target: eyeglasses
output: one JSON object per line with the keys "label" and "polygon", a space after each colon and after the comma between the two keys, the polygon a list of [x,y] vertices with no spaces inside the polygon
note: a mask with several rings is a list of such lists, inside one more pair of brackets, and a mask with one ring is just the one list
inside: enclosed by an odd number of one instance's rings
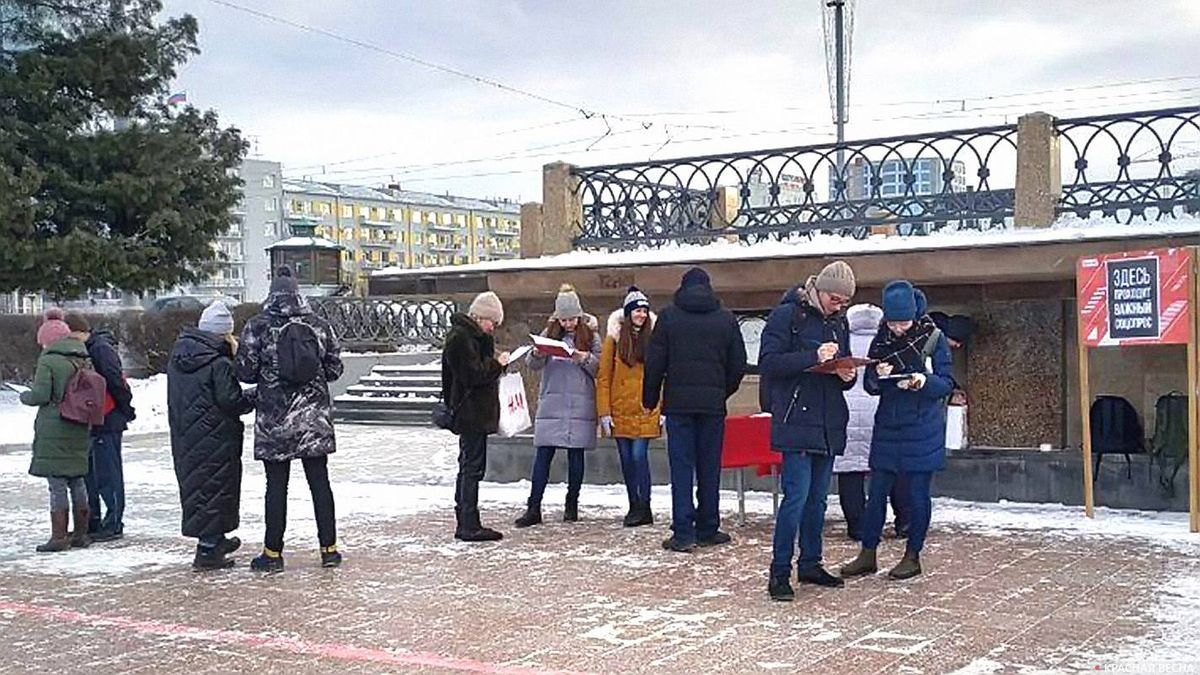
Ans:
{"label": "eyeglasses", "polygon": [[851,298],[831,293],[826,293],[832,306],[839,308],[844,307],[850,304]]}

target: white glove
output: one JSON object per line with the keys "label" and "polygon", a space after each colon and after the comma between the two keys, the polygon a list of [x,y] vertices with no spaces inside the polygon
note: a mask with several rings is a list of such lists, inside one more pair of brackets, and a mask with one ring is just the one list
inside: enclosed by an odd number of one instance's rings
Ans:
{"label": "white glove", "polygon": [[903,380],[897,383],[897,386],[901,388],[914,391],[919,390],[925,385],[927,378],[925,374],[921,373],[914,373],[909,379]]}
{"label": "white glove", "polygon": [[600,422],[602,433],[605,437],[611,437],[612,434],[613,420],[612,416],[602,416]]}

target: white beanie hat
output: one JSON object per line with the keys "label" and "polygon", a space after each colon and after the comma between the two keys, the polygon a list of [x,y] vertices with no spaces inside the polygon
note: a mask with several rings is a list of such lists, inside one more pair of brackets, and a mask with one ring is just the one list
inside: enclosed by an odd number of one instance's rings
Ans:
{"label": "white beanie hat", "polygon": [[231,334],[234,329],[234,323],[232,315],[223,301],[215,300],[202,313],[197,327],[203,331],[219,335]]}

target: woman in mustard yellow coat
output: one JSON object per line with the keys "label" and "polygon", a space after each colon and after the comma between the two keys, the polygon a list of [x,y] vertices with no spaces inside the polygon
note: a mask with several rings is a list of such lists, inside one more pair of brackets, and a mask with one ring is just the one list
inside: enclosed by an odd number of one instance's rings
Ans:
{"label": "woman in mustard yellow coat", "polygon": [[603,434],[615,438],[618,448],[630,506],[623,525],[631,527],[654,523],[649,501],[651,481],[648,454],[649,441],[661,435],[662,422],[661,409],[647,410],[642,407],[644,360],[655,318],[651,312],[648,298],[637,287],[630,287],[622,307],[610,315],[602,348],[597,379],[597,412]]}

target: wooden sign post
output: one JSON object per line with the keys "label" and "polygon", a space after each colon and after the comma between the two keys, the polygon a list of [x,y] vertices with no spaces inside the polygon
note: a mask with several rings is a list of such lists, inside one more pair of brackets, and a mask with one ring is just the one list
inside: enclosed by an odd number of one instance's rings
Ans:
{"label": "wooden sign post", "polygon": [[1188,396],[1189,521],[1191,532],[1200,532],[1200,455],[1198,451],[1198,365],[1197,340],[1200,333],[1200,312],[1196,311],[1198,275],[1196,250],[1188,248],[1174,248],[1121,253],[1081,258],[1077,264],[1077,305],[1079,368],[1083,446],[1085,514],[1094,518],[1094,478],[1090,415],[1089,348],[1176,344],[1187,346]]}

